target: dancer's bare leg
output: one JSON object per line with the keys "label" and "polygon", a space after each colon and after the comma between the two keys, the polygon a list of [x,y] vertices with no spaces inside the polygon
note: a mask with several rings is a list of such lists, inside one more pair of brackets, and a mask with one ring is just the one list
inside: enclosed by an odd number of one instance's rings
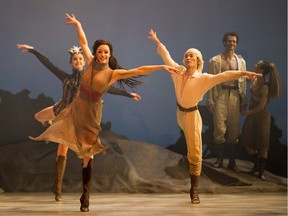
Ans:
{"label": "dancer's bare leg", "polygon": [[84,157],[83,160],[83,168],[87,167],[88,164],[91,158],[92,160],[94,156],[93,155],[90,157]]}
{"label": "dancer's bare leg", "polygon": [[65,157],[67,154],[68,150],[68,146],[60,144],[58,144],[57,157],[57,159],[60,155]]}

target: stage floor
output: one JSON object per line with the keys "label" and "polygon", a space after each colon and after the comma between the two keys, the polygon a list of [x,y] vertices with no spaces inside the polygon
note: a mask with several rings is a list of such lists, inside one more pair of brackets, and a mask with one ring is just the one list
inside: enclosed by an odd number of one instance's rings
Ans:
{"label": "stage floor", "polygon": [[72,193],[67,193],[63,194],[63,203],[54,202],[54,196],[50,193],[0,193],[0,216],[31,216],[38,215],[53,216],[57,215],[66,216],[82,215],[127,216],[173,216],[181,215],[214,216],[224,216],[222,215],[236,216],[283,215],[287,215],[287,193],[260,193],[222,194],[200,194],[201,203],[193,206],[190,202],[189,194],[123,194],[118,193],[114,194],[108,193],[92,193],[90,200],[90,212],[86,213],[80,213],[79,206],[80,208],[79,200],[80,194]]}

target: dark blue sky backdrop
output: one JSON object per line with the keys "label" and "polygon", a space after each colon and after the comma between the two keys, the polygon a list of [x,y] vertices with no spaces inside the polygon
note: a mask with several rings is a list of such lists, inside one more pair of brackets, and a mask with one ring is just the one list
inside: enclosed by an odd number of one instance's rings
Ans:
{"label": "dark blue sky backdrop", "polygon": [[[159,37],[169,50],[173,58],[178,62],[182,62],[184,52],[191,46],[201,50],[205,61],[204,71],[207,71],[207,64],[210,58],[223,50],[222,37],[225,31],[238,31],[240,38],[237,52],[245,58],[248,70],[253,70],[253,65],[260,59],[274,62],[278,67],[283,83],[283,93],[280,100],[270,101],[271,114],[275,117],[277,126],[283,131],[282,143],[287,143],[287,0],[141,0],[70,0],[0,0],[1,4],[0,11],[1,17],[0,21],[1,31],[0,37],[1,45],[1,71],[0,88],[15,93],[28,88],[31,92],[31,98],[35,98],[41,93],[51,97],[56,101],[60,98],[62,90],[60,81],[43,67],[32,54],[23,54],[16,47],[16,43],[26,43],[32,45],[47,56],[58,66],[70,73],[69,58],[67,51],[72,45],[78,45],[76,30],[74,26],[66,26],[64,22],[65,12],[74,13],[81,22],[86,32],[90,47],[96,39],[104,38],[110,40],[114,46],[115,54],[120,64],[126,67],[131,68],[146,64],[162,64],[161,58],[157,55],[154,44],[146,38],[151,27],[157,31]],[[175,143],[179,135],[175,112],[176,108],[174,90],[171,79],[165,71],[159,71],[143,79],[145,83],[136,90],[142,97],[142,102],[135,102],[128,98],[106,95],[103,121],[111,121],[113,131],[127,136],[131,139],[141,140],[164,146]],[[200,104],[205,104],[206,98]]]}

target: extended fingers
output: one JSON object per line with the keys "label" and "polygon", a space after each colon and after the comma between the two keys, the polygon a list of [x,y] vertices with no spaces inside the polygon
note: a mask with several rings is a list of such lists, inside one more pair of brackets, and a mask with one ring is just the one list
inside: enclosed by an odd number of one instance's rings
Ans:
{"label": "extended fingers", "polygon": [[21,49],[22,52],[28,52],[28,48],[26,44],[17,44],[17,48],[20,49]]}
{"label": "extended fingers", "polygon": [[71,14],[71,17],[67,12],[65,15],[65,19],[69,21],[66,21],[66,24],[70,24],[74,23],[74,22],[76,19],[74,14]]}
{"label": "extended fingers", "polygon": [[155,38],[156,34],[156,32],[155,32],[151,29],[150,29],[148,38],[152,39]]}
{"label": "extended fingers", "polygon": [[170,70],[175,73],[179,74],[180,72],[177,68],[171,67]]}

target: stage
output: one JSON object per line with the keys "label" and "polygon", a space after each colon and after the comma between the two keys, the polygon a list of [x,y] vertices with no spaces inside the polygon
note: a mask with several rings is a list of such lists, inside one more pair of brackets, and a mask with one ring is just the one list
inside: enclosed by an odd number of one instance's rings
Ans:
{"label": "stage", "polygon": [[63,203],[56,202],[52,193],[0,193],[0,215],[7,216],[39,216],[43,215],[48,216],[53,216],[57,215],[66,216],[80,215],[129,216],[149,216],[186,215],[209,216],[220,216],[227,215],[231,216],[280,215],[287,215],[287,193],[269,193],[253,192],[255,193],[213,194],[205,193],[200,195],[201,204],[197,205],[191,205],[189,198],[189,194],[185,193],[177,194],[163,194],[151,193],[147,194],[105,193],[92,193],[90,200],[90,212],[86,213],[81,213],[79,209],[80,206],[79,201],[80,193],[67,193],[63,194]]}

